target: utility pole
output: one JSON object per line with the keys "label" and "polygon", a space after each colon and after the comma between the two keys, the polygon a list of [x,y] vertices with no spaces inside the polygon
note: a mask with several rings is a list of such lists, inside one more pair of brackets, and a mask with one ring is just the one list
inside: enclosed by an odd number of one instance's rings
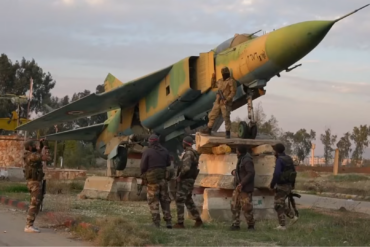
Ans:
{"label": "utility pole", "polygon": [[[57,164],[56,165],[57,155],[57,146],[58,142],[56,139],[54,146],[55,144],[54,149],[54,168],[56,168]],[[58,132],[58,130],[57,125],[54,125],[56,132],[57,134]]]}
{"label": "utility pole", "polygon": [[[29,97],[27,109],[27,114],[26,119],[29,119],[30,104],[32,100],[33,92],[33,80],[31,76],[30,81],[30,88]],[[28,131],[25,131],[25,141],[27,138]],[[19,116],[19,122],[20,120],[20,114]],[[18,121],[18,125],[19,127],[19,123]]]}

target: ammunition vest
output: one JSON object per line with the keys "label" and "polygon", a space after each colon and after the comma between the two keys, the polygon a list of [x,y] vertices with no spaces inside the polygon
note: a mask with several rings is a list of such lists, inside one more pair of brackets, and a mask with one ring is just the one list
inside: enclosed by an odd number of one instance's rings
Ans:
{"label": "ammunition vest", "polygon": [[147,183],[152,184],[157,184],[161,182],[162,180],[166,178],[166,168],[155,168],[151,170],[150,170],[145,173],[145,178],[147,182]]}
{"label": "ammunition vest", "polygon": [[236,167],[234,179],[234,184],[235,188],[241,181],[240,176],[240,165],[244,160],[248,160],[253,162],[253,160],[250,154],[248,153],[245,154],[245,155],[239,158],[238,157],[238,161]]}
{"label": "ammunition vest", "polygon": [[24,175],[26,180],[41,181],[43,180],[44,176],[42,161],[41,160],[39,161],[27,163],[25,164]]}
{"label": "ammunition vest", "polygon": [[[190,170],[188,171],[184,177],[184,179],[196,179],[197,175],[198,175],[198,171],[199,155],[196,151],[191,148],[189,148],[184,151],[191,151],[194,155],[194,157],[192,161]],[[184,159],[185,154],[182,158],[182,163]],[[181,168],[179,167],[178,172],[178,174]]]}
{"label": "ammunition vest", "polygon": [[279,178],[278,184],[288,184],[295,183],[296,178],[297,174],[295,170],[294,164],[292,158],[289,156],[279,156],[278,159],[280,159],[283,161],[284,165],[284,167]]}

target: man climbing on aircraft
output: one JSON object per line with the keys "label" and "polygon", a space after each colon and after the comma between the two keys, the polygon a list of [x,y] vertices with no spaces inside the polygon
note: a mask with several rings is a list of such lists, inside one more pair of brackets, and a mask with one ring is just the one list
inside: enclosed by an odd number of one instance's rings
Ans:
{"label": "man climbing on aircraft", "polygon": [[208,115],[209,120],[207,126],[201,133],[210,135],[212,127],[216,119],[219,115],[221,113],[225,123],[226,134],[226,138],[230,138],[231,123],[230,118],[232,103],[234,97],[236,93],[237,85],[236,81],[230,76],[230,72],[228,66],[221,69],[222,78],[216,82],[215,73],[213,73],[212,80],[212,88],[218,88],[218,90],[214,104],[212,109]]}

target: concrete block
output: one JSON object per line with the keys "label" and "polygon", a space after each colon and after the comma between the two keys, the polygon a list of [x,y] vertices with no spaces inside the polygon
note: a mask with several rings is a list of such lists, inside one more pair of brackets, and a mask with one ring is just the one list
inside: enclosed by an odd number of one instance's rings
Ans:
{"label": "concrete block", "polygon": [[118,178],[95,176],[91,176],[86,179],[83,191],[80,193],[79,197],[82,198],[99,199],[108,200],[131,201],[146,200],[146,187],[144,186],[140,195],[141,196],[137,196],[137,184],[138,182],[136,178]]}
{"label": "concrete block", "polygon": [[[230,172],[235,169],[237,162],[237,156],[234,152],[230,154],[220,155],[201,154],[199,160],[199,167],[200,171],[198,176],[196,180],[196,185],[198,186],[216,188],[230,189],[233,188],[233,177]],[[253,156],[254,165],[255,169],[255,188],[268,188],[273,175],[275,164],[275,156],[271,155],[259,155],[257,156]]]}
{"label": "concrete block", "polygon": [[7,168],[8,172],[8,176],[10,181],[25,181],[24,175],[23,168],[17,167],[9,167]]}
{"label": "concrete block", "polygon": [[[203,190],[203,194],[200,193],[202,192],[199,188],[195,188],[193,192],[193,199],[198,208],[202,218],[204,222],[216,221],[225,222],[230,222],[231,224],[232,218],[231,206],[232,194],[233,190],[217,189],[211,188],[207,188]],[[256,190],[253,194],[254,217],[256,220],[273,219],[277,217],[274,208],[274,196],[272,192],[265,190]],[[246,220],[241,212],[241,221]],[[187,218],[191,218],[189,214],[186,209]]]}
{"label": "concrete block", "polygon": [[1,179],[5,179],[11,181],[25,181],[23,170],[23,168],[17,167],[9,167],[5,168],[0,168],[0,177]]}

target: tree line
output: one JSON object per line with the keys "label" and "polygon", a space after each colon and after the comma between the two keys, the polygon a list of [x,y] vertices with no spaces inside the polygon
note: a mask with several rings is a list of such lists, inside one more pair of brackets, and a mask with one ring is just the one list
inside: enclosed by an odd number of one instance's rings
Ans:
{"label": "tree line", "polygon": [[[30,103],[30,113],[35,113],[39,116],[46,114],[52,110],[66,105],[90,94],[89,89],[82,92],[76,92],[70,97],[67,95],[61,98],[52,95],[51,91],[57,83],[49,72],[45,73],[42,68],[38,66],[34,59],[29,61],[24,58],[20,61],[12,62],[5,53],[0,55],[0,94],[6,94],[25,95],[29,90],[31,76],[33,80],[33,97]],[[295,132],[285,131],[279,127],[277,119],[272,114],[268,119],[260,103],[254,108],[259,134],[266,135],[272,138],[281,140],[285,145],[287,154],[295,155],[300,163],[308,156],[311,150],[312,142],[317,139],[315,130],[307,130],[303,128]],[[365,149],[369,145],[370,125],[360,125],[345,133],[340,138],[332,133],[331,129],[327,128],[324,133],[320,135],[320,139],[324,146],[324,157],[327,165],[333,157],[333,152],[335,148],[339,148],[339,153],[340,161],[351,157],[353,165],[364,159],[362,158]],[[70,167],[78,166],[80,164],[86,164],[93,165],[95,158],[93,144],[77,141],[67,141],[58,143],[57,156],[64,156],[64,163]],[[107,118],[107,114],[103,113],[98,115],[69,122],[62,123],[57,125],[57,130],[54,126],[46,129],[40,130],[39,135],[51,134],[64,131],[87,126],[104,122]],[[10,117],[11,112],[17,109],[17,106],[13,104],[9,101],[2,101],[0,105],[0,117],[5,118]],[[20,117],[27,117],[27,104],[20,106]],[[232,123],[232,131],[237,132],[238,128],[238,123],[243,120],[237,117]],[[104,83],[96,87],[95,93],[100,93],[104,92]],[[54,148],[53,143],[50,143],[50,148]],[[30,133],[35,137],[36,133]]]}
{"label": "tree line", "polygon": [[[279,140],[285,145],[286,153],[290,155],[295,155],[301,164],[310,153],[313,141],[316,141],[316,133],[313,129],[308,130],[303,128],[295,132],[285,131],[278,126],[278,121],[273,114],[268,118],[266,118],[261,102],[254,109],[254,114],[257,124],[259,134],[265,135],[271,138]],[[353,127],[352,131],[345,132],[339,139],[337,135],[333,135],[331,128],[326,128],[323,134],[320,135],[320,140],[324,147],[324,155],[325,165],[329,165],[329,163],[333,158],[335,149],[338,148],[339,152],[339,164],[342,164],[344,159],[351,159],[351,165],[359,164],[362,161],[364,161],[363,156],[364,150],[369,146],[370,126],[361,125]],[[237,133],[239,122],[243,120],[238,117],[232,121],[232,131]],[[365,163],[370,163],[369,160],[365,160]],[[244,121],[248,120],[246,117]]]}
{"label": "tree line", "polygon": [[[33,96],[30,102],[30,108],[29,117],[33,112],[39,117],[46,114],[51,111],[66,105],[90,94],[89,89],[82,92],[75,92],[71,97],[67,95],[60,98],[52,95],[51,90],[55,87],[56,82],[50,73],[45,73],[42,68],[38,66],[34,59],[29,61],[24,58],[20,61],[12,62],[5,53],[0,55],[0,96],[5,94],[24,95],[28,95],[30,87],[30,80],[33,79]],[[93,147],[94,143],[89,143],[78,141],[64,141],[57,144],[57,157],[63,157],[63,163],[68,167],[77,167],[83,164],[90,166],[96,165],[95,161],[97,156]],[[57,129],[53,126],[36,132],[29,133],[34,139],[37,135],[42,136],[56,133],[56,131],[61,132],[104,122],[107,118],[107,114],[103,113],[98,115],[63,123],[57,125]],[[0,104],[0,118],[7,118],[11,116],[11,112],[17,110],[17,105],[13,104],[10,100],[2,100]],[[27,118],[27,108],[28,104],[20,105],[19,115],[23,118]],[[96,87],[95,93],[100,93],[104,92],[104,83]],[[49,147],[53,152],[55,142],[50,142]],[[2,134],[12,134],[12,132],[2,130]]]}

